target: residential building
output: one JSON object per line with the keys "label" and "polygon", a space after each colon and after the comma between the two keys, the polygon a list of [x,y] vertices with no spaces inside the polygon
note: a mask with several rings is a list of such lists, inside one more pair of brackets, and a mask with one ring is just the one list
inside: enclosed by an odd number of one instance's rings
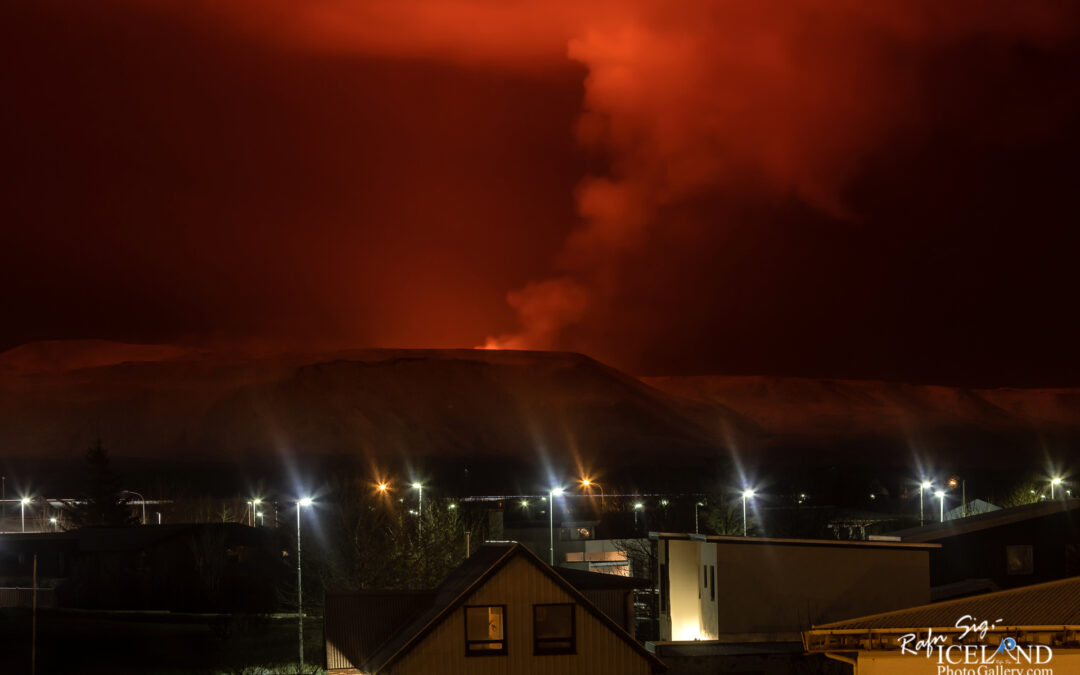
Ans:
{"label": "residential building", "polygon": [[[442,674],[491,673],[641,674],[663,672],[665,666],[630,635],[621,623],[604,612],[568,579],[587,572],[559,573],[519,543],[489,543],[480,547],[432,593],[327,593],[324,622],[327,670],[335,674],[394,675],[408,673]],[[622,609],[626,608],[626,590],[608,586],[592,592],[616,591],[623,594]],[[625,583],[614,577],[605,577],[603,584]]]}
{"label": "residential building", "polygon": [[929,554],[939,545],[919,543],[788,539],[700,535],[673,533],[651,533],[656,543],[660,602],[659,629],[660,641],[721,641],[731,643],[799,643],[800,632],[814,624],[923,604],[930,600]]}
{"label": "residential building", "polygon": [[1080,575],[1080,499],[1058,499],[994,511],[891,533],[891,538],[904,543],[936,543],[942,546],[930,553],[930,577],[932,586],[939,587],[975,580],[987,580],[998,588],[1005,589]]}

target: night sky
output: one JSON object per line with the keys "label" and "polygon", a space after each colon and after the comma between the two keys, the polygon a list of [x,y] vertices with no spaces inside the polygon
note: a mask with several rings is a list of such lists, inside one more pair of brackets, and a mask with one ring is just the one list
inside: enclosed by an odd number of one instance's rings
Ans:
{"label": "night sky", "polygon": [[8,0],[0,5],[0,350],[31,340],[74,338],[260,347],[502,347],[577,350],[637,374],[761,374],[883,378],[953,384],[1080,385],[1080,232],[1080,12],[1073,3],[912,0],[679,1],[327,0],[322,2],[147,0]]}

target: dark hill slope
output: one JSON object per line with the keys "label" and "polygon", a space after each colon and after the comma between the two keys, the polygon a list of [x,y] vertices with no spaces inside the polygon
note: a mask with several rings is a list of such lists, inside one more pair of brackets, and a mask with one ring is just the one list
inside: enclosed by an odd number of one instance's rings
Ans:
{"label": "dark hill slope", "polygon": [[[526,462],[550,460],[555,464],[609,462],[637,464],[661,457],[694,461],[716,455],[721,431],[749,436],[750,427],[719,406],[682,400],[581,355],[555,352],[497,352],[470,350],[381,350],[289,355],[258,358],[208,353],[140,350],[134,360],[102,365],[102,349],[94,348],[91,367],[79,367],[78,358],[65,356],[62,369],[48,366],[54,361],[12,353],[0,358],[0,446],[17,455],[72,455],[99,437],[119,455],[214,458],[282,453],[360,453],[376,457],[502,457]],[[115,349],[111,358],[124,359],[123,349]]]}

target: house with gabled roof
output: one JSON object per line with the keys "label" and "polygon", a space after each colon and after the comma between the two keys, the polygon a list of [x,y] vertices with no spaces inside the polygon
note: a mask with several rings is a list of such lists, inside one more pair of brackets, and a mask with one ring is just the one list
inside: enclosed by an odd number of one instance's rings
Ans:
{"label": "house with gabled roof", "polygon": [[1046,675],[1080,672],[1080,576],[1067,579],[823,624],[803,632],[804,649],[811,654],[822,654],[851,666],[850,672],[856,675],[938,675],[942,673],[977,673],[981,675],[1035,674]]}
{"label": "house with gabled roof", "polygon": [[942,545],[930,554],[931,587],[940,588],[976,581],[988,581],[998,588],[1005,589],[1080,575],[1080,499],[1057,499],[998,510],[894,532],[888,538],[907,543],[934,543]]}
{"label": "house with gabled roof", "polygon": [[520,543],[489,543],[482,546],[432,592],[404,593],[327,593],[324,622],[327,671],[334,674],[395,675],[418,672],[427,675],[477,673],[641,674],[664,672],[667,668],[629,634],[617,621],[596,606],[586,595]]}

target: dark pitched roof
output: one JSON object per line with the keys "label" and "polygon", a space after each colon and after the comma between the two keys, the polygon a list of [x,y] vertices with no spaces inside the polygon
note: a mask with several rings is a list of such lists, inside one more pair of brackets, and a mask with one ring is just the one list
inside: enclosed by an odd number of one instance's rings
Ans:
{"label": "dark pitched roof", "polygon": [[645,579],[640,579],[626,576],[614,575],[562,567],[558,567],[553,570],[580,591],[605,590],[629,590],[651,587],[651,582]]}
{"label": "dark pitched roof", "polygon": [[520,543],[485,543],[456,569],[452,571],[436,591],[431,605],[393,635],[364,664],[358,664],[365,673],[376,673],[390,665],[406,653],[462,603],[471,592],[492,576],[515,556],[522,556],[566,591],[578,603],[626,642],[650,663],[654,672],[663,672],[667,668],[613,620],[598,609],[577,589]]}
{"label": "dark pitched roof", "polygon": [[84,527],[63,532],[25,533],[0,534],[0,545],[19,550],[29,550],[44,544],[62,544],[76,548],[81,552],[115,552],[143,550],[158,545],[171,538],[191,534],[219,535],[228,543],[258,544],[266,542],[270,536],[269,531],[263,528],[254,528],[240,523],[180,523],[159,525],[133,525],[121,527]]}
{"label": "dark pitched roof", "polygon": [[649,538],[655,540],[687,540],[733,544],[743,544],[759,546],[784,545],[795,546],[812,546],[850,548],[875,548],[909,550],[927,550],[940,548],[939,544],[928,543],[926,544],[895,541],[869,540],[805,539],[720,535],[704,535],[691,533],[649,532]]}
{"label": "dark pitched roof", "polygon": [[875,629],[917,629],[954,627],[958,619],[967,615],[989,620],[1003,619],[1002,626],[1015,627],[1058,626],[1080,626],[1080,576],[1067,579],[937,603],[815,626],[813,631]]}
{"label": "dark pitched roof", "polygon": [[362,664],[369,659],[394,635],[419,614],[430,607],[435,597],[435,591],[358,591],[354,592],[326,592],[324,604],[324,637],[327,649],[327,668],[348,668],[353,664]]}
{"label": "dark pitched roof", "polygon": [[963,534],[987,529],[1070,511],[1080,508],[1080,499],[1047,501],[989,512],[952,520],[911,528],[890,533],[905,542],[932,542]]}

